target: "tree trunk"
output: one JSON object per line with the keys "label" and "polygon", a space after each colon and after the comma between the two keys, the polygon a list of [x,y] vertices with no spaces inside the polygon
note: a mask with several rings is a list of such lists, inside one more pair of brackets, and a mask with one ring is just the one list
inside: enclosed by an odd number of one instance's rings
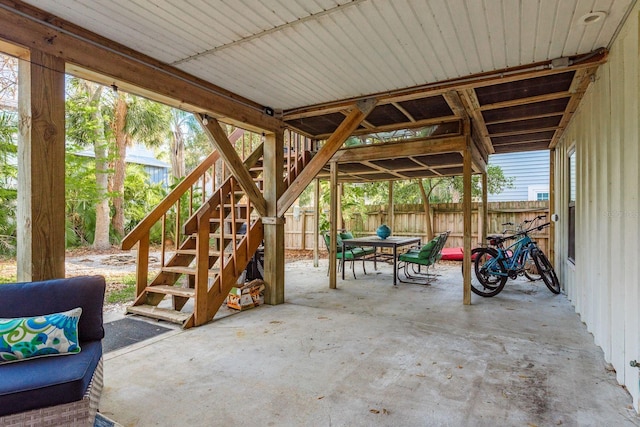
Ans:
{"label": "tree trunk", "polygon": [[[103,118],[99,108],[96,108],[93,114],[95,122],[99,124],[96,130],[96,141],[94,142],[96,183],[98,199],[96,206],[96,222],[95,226],[93,248],[96,249],[105,249],[110,247],[109,234],[110,216],[108,192],[108,151],[107,142],[104,133]],[[103,87],[94,83],[86,82],[87,89],[91,96],[91,103],[95,106],[99,105]]]}
{"label": "tree trunk", "polygon": [[116,143],[116,155],[113,161],[113,166],[112,189],[113,195],[112,201],[114,209],[114,214],[112,220],[112,226],[118,238],[122,238],[124,234],[124,185],[126,166],[126,150],[129,140],[128,136],[125,131],[125,125],[128,107],[127,103],[126,94],[120,92],[117,99],[113,127]]}
{"label": "tree trunk", "polygon": [[430,198],[431,190],[434,188],[430,186],[430,190],[428,194],[425,190],[424,185],[422,179],[418,180],[420,192],[422,197],[423,207],[425,213],[426,231],[428,239],[433,239],[433,230],[431,218],[430,207]]}
{"label": "tree trunk", "polygon": [[182,179],[185,175],[185,160],[184,156],[185,148],[184,137],[182,133],[178,127],[171,134],[171,160],[172,172],[173,176],[177,179]]}

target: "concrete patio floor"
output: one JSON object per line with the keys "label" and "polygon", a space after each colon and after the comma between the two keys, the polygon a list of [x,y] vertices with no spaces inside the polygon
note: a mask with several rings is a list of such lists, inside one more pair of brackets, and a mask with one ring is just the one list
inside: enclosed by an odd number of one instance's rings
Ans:
{"label": "concrete patio floor", "polygon": [[263,306],[223,318],[204,326],[184,331],[177,329],[150,340],[105,354],[105,385],[99,411],[125,426],[555,426],[640,426],[640,419],[631,406],[631,396],[617,384],[592,337],[564,295],[553,295],[541,282],[509,281],[503,292],[494,298],[472,297],[472,306],[462,306],[460,265],[440,265],[434,270],[441,275],[431,286],[406,284],[392,285],[391,266],[384,264],[374,273],[372,264],[367,264],[368,275],[362,275],[362,265],[356,265],[357,280],[348,272],[346,281],[338,280],[338,290],[329,290],[325,259],[316,269],[310,261],[297,261],[286,265],[286,303],[278,306]]}

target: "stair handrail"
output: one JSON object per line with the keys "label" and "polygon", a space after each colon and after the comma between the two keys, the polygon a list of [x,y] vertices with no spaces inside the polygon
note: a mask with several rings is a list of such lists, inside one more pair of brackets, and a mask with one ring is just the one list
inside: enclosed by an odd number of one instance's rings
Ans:
{"label": "stair handrail", "polygon": [[[187,219],[183,225],[183,233],[188,234],[194,232],[197,228],[198,219],[203,215],[211,215],[211,209],[215,209],[215,204],[220,202],[212,203],[209,200],[204,203]],[[264,144],[260,144],[245,160],[244,163],[245,167],[249,169],[255,165],[260,159],[263,156]],[[219,186],[221,187],[228,184],[230,178],[228,178]],[[217,193],[217,189],[212,196],[215,197]]]}
{"label": "stair handrail", "polygon": [[216,149],[206,158],[173,189],[159,204],[122,239],[121,245],[121,249],[125,250],[129,250],[146,235],[150,232],[152,226],[158,222],[179,199],[185,194],[220,157],[220,153]]}

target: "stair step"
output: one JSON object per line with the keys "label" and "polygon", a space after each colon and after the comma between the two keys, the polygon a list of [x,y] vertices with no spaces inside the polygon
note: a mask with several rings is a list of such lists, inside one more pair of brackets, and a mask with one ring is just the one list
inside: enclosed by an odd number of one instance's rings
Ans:
{"label": "stair step", "polygon": [[162,308],[155,306],[143,304],[144,305],[131,306],[127,308],[127,313],[135,314],[160,320],[163,320],[182,325],[193,315],[190,313],[186,313],[170,309]]}
{"label": "stair step", "polygon": [[[218,239],[219,241],[219,234],[220,234],[218,230],[209,233],[210,238]],[[225,242],[230,242],[233,240],[230,236],[230,233],[225,233],[225,237],[224,238]],[[240,240],[246,236],[243,234],[237,234],[236,233],[235,238],[236,241]],[[190,237],[194,238],[194,239],[198,237],[198,233],[192,233]]]}
{"label": "stair step", "polygon": [[195,289],[190,288],[186,288],[174,286],[164,285],[159,285],[155,286],[147,286],[144,291],[158,293],[169,295],[172,295],[190,298],[195,298]]}
{"label": "stair step", "polygon": [[[197,250],[195,249],[180,249],[175,252],[178,254],[185,255],[189,255],[196,256],[197,254]],[[209,256],[220,256],[220,251],[209,251]]]}
{"label": "stair step", "polygon": [[[191,275],[195,276],[196,272],[196,267],[172,266],[166,266],[161,269],[163,272],[180,274]],[[212,269],[208,270],[208,277],[215,277],[218,273],[220,269]]]}
{"label": "stair step", "polygon": [[[237,223],[244,223],[246,222],[246,218],[236,218],[235,221]],[[210,218],[210,222],[218,223],[220,222],[220,218],[212,217]],[[225,223],[232,223],[232,219],[230,218],[226,218],[224,219]]]}

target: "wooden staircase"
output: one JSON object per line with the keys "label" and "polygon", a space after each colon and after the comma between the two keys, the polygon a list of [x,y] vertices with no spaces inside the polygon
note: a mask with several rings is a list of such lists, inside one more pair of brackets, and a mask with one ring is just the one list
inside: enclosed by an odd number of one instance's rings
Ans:
{"label": "wooden staircase", "polygon": [[[133,230],[123,239],[122,248],[129,249],[138,244],[137,281],[137,298],[127,311],[131,313],[181,324],[183,328],[202,325],[213,318],[262,242],[264,235],[262,221],[233,176],[226,177],[220,185],[215,186],[216,164],[220,156],[214,151],[188,176]],[[152,280],[148,280],[148,261],[150,232],[159,222],[162,229],[161,270]],[[284,179],[285,187],[294,180],[311,158],[311,152],[303,150],[287,152],[292,154],[285,161]],[[262,144],[243,163],[262,192]],[[174,251],[168,251],[164,242],[168,233],[167,222],[174,218]],[[171,298],[171,308],[158,307],[160,303],[167,297]],[[189,300],[193,300],[193,311],[188,311],[184,308]],[[181,222],[181,213],[186,210],[189,215],[185,221]],[[193,201],[199,197],[203,201],[197,209]],[[212,190],[207,190],[207,180]]]}

